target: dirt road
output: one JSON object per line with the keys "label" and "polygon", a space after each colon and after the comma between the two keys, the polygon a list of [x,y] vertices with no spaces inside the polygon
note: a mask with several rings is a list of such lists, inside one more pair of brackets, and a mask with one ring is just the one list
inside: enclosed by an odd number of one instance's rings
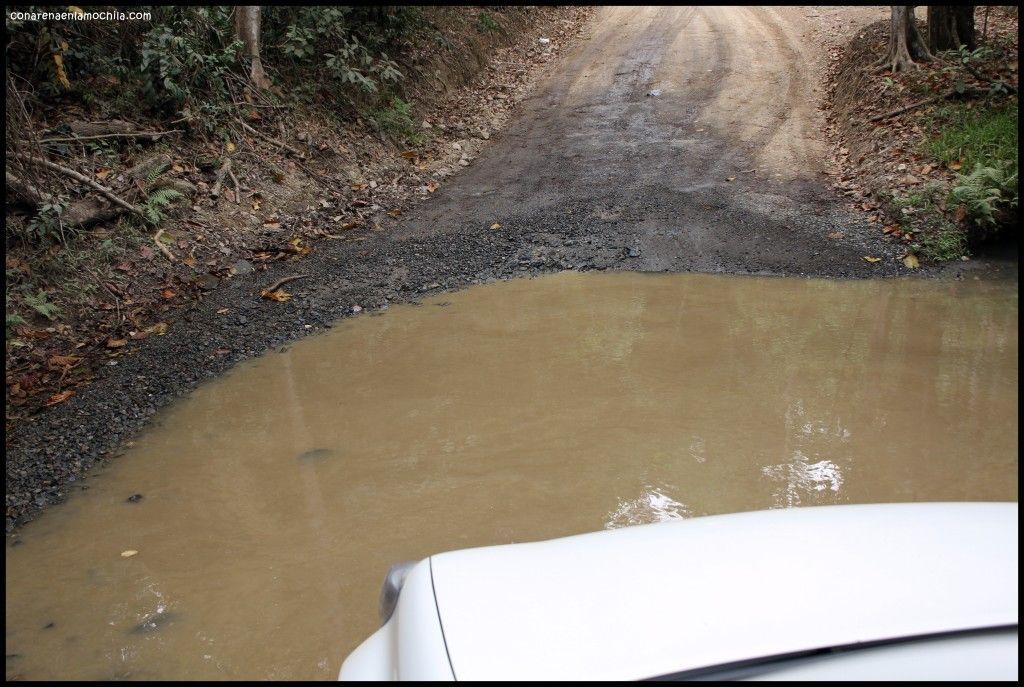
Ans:
{"label": "dirt road", "polygon": [[[595,19],[592,38],[577,50],[487,154],[403,227],[405,236],[464,231],[494,223],[532,233],[544,254],[554,253],[560,262],[645,270],[687,270],[872,277],[901,270],[890,248],[841,205],[823,183],[825,148],[817,105],[817,66],[822,58],[801,35],[810,31],[802,10],[789,8],[694,7],[603,8]],[[866,255],[885,258],[874,265],[862,259]]]}
{"label": "dirt road", "polygon": [[[363,242],[324,241],[298,266],[281,262],[268,271],[228,279],[173,322],[165,336],[149,337],[100,369],[92,384],[7,437],[7,531],[49,504],[61,500],[93,464],[111,454],[161,407],[235,364],[332,325],[338,318],[419,298],[421,294],[516,276],[561,270],[624,269],[857,277],[893,275],[906,271],[875,227],[866,226],[824,187],[822,135],[815,108],[816,66],[823,56],[801,37],[808,31],[807,10],[778,8],[602,8],[594,19],[591,39],[579,45],[523,105],[513,124],[493,140],[483,155],[407,216],[395,231]],[[282,304],[260,299],[260,290],[277,279],[298,272],[309,276],[288,286],[294,298]]]}

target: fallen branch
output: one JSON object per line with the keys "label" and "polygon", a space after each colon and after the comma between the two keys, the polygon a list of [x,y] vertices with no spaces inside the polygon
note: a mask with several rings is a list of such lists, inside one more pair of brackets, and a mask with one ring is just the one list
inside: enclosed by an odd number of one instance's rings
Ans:
{"label": "fallen branch", "polygon": [[[954,88],[942,94],[912,104],[887,113],[882,114],[871,117],[867,121],[872,123],[894,117],[919,108],[943,100],[957,98],[975,98],[987,95],[984,91],[973,88],[968,88],[961,91]],[[1000,82],[1009,89],[1011,93],[1016,93],[1016,89],[1004,82]]]}
{"label": "fallen branch", "polygon": [[11,157],[27,161],[33,164],[57,171],[91,187],[99,192],[109,200],[140,217],[144,218],[143,213],[137,208],[113,193],[113,191],[76,171],[41,158],[34,157],[26,154],[15,154]]}
{"label": "fallen branch", "polygon": [[6,173],[6,186],[11,191],[13,196],[20,198],[30,204],[38,206],[47,203],[51,203],[55,201],[53,196],[41,190],[27,180],[8,170]]}
{"label": "fallen branch", "polygon": [[265,290],[267,292],[271,292],[275,291],[283,285],[292,281],[304,278],[307,278],[311,275],[305,274],[301,275],[295,275],[282,278],[277,281]]}
{"label": "fallen branch", "polygon": [[243,129],[254,135],[278,146],[290,152],[300,159],[305,159],[304,153],[282,141],[281,141],[259,131],[243,121],[242,119],[238,119],[239,123],[242,125]]}
{"label": "fallen branch", "polygon": [[150,138],[155,140],[162,136],[183,132],[183,130],[170,130],[166,131],[145,132],[127,133],[113,133],[80,137],[78,136],[51,138],[39,140],[40,143],[77,142],[81,141],[96,140],[112,138]]}
{"label": "fallen branch", "polygon": [[900,115],[905,113],[936,102],[953,97],[958,94],[955,89],[951,89],[950,91],[904,107],[894,110],[890,112],[874,116],[868,119],[868,122],[876,122]]}
{"label": "fallen branch", "polygon": [[164,233],[164,229],[160,229],[153,235],[152,239],[158,248],[167,258],[172,263],[176,261],[175,257],[167,247],[163,245],[159,237]]}
{"label": "fallen branch", "polygon": [[230,172],[231,166],[231,159],[226,157],[218,171],[216,176],[216,180],[210,192],[211,197],[217,198],[220,196],[223,183],[225,176]]}

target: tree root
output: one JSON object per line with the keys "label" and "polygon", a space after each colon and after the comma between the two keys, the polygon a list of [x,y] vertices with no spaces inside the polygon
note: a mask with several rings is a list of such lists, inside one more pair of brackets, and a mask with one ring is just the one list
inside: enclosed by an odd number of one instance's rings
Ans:
{"label": "tree root", "polygon": [[871,123],[880,121],[900,115],[942,100],[958,97],[970,98],[982,95],[981,91],[974,89],[968,89],[959,93],[956,89],[952,89],[944,93],[889,112],[871,117],[867,121]]}
{"label": "tree root", "polygon": [[157,247],[165,256],[172,263],[176,262],[176,259],[172,252],[165,246],[161,243],[160,238],[164,232],[164,229],[160,229],[153,235],[152,239]]}

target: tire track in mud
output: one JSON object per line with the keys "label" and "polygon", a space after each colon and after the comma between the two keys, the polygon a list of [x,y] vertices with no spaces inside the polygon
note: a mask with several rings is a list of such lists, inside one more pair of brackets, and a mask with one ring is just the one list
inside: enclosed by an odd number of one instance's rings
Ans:
{"label": "tire track in mud", "polygon": [[[413,214],[398,233],[399,238],[442,232],[458,235],[495,223],[546,237],[540,251],[557,254],[564,262],[602,268],[864,277],[901,273],[890,247],[837,203],[820,181],[820,145],[806,133],[815,127],[811,86],[804,78],[798,26],[784,26],[785,12],[760,8],[704,7],[700,8],[603,8],[596,20],[592,39],[577,49],[537,96],[526,102],[520,120],[499,138],[491,154],[431,200],[429,209]],[[889,257],[880,264],[866,264],[863,255]]]}

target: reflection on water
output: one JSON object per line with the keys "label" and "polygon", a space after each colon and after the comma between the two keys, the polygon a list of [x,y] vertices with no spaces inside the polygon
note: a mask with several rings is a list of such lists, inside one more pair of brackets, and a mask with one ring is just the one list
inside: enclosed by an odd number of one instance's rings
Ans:
{"label": "reflection on water", "polygon": [[389,564],[462,547],[525,541],[676,518],[767,508],[843,503],[936,500],[1017,500],[1017,300],[1016,283],[831,282],[690,275],[564,274],[482,287],[444,296],[447,307],[396,307],[382,317],[357,317],[322,335],[239,367],[167,411],[128,453],[86,481],[89,488],[24,528],[19,545],[7,544],[7,675],[31,678],[248,678],[273,679],[334,678],[345,655],[374,630],[379,583]]}
{"label": "reflection on water", "polygon": [[836,502],[843,482],[843,475],[840,467],[832,461],[824,460],[813,463],[806,462],[806,457],[797,452],[792,463],[764,466],[761,472],[767,477],[779,483],[779,488],[772,493],[774,507],[792,507],[801,505],[803,497],[813,496],[814,492],[831,491]]}
{"label": "reflection on water", "polygon": [[664,493],[658,488],[647,487],[642,495],[630,500],[621,500],[615,510],[608,514],[608,518],[605,524],[605,529],[613,529],[627,526],[685,518],[693,515],[689,508]]}

